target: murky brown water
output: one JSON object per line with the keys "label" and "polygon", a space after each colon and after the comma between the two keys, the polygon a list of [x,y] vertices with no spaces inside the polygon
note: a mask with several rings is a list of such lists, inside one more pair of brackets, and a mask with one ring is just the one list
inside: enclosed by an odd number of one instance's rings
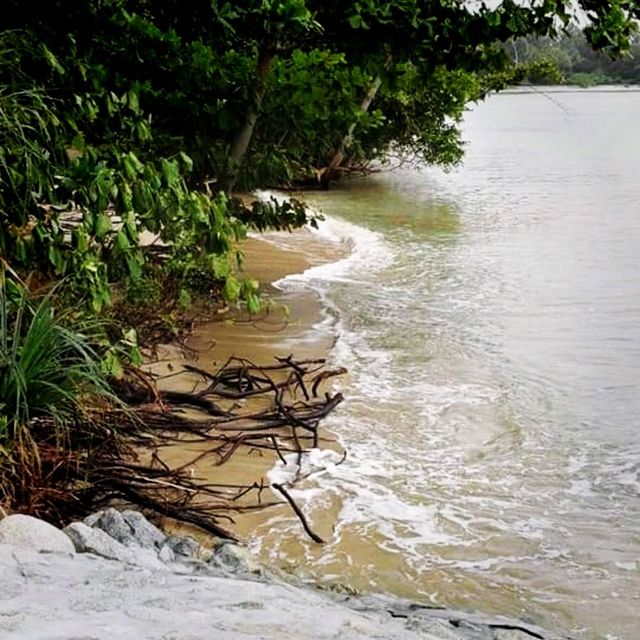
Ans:
{"label": "murky brown water", "polygon": [[640,636],[640,269],[640,93],[588,92],[497,96],[476,108],[467,118],[465,133],[470,142],[466,164],[453,174],[408,168],[348,184],[327,194],[308,194],[330,217],[324,235],[350,240],[355,250],[348,260],[308,271],[304,277],[282,283],[296,313],[318,312],[304,291],[317,291],[336,326],[327,321],[320,330],[338,334],[332,356],[352,372],[343,383],[348,402],[330,421],[351,455],[338,467],[332,454],[314,455],[308,462],[318,473],[295,493],[317,528],[330,542],[321,548],[304,539],[297,521],[283,510],[258,528],[253,547],[263,558],[320,581],[336,581],[362,591],[385,591],[428,602],[521,616],[583,638],[634,639]]}

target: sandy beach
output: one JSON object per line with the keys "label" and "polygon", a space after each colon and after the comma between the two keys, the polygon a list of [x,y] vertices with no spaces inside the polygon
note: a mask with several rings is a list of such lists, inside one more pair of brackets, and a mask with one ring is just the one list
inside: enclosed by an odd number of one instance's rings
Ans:
{"label": "sandy beach", "polygon": [[[215,372],[231,357],[243,358],[259,365],[272,364],[276,358],[292,355],[298,360],[326,358],[335,340],[335,333],[323,314],[322,304],[316,293],[307,288],[280,288],[272,284],[290,275],[302,273],[309,268],[337,260],[347,254],[347,247],[332,243],[305,228],[289,234],[281,233],[249,238],[241,245],[245,256],[243,274],[257,279],[268,302],[268,309],[255,318],[241,312],[231,311],[213,319],[197,323],[183,350],[173,345],[163,346],[159,349],[157,361],[150,363],[148,369],[158,375],[160,389],[191,391],[203,385],[202,377],[188,372],[180,372],[184,363],[190,363],[211,373]],[[211,483],[251,484],[262,482],[278,460],[276,452],[241,448],[223,466],[216,466],[216,460],[206,456],[190,469],[194,476]],[[275,507],[233,515],[234,522],[227,527],[242,540],[248,541],[257,528],[272,518],[291,515],[290,506],[283,504]],[[172,467],[182,466],[203,450],[204,445],[186,444],[164,447],[161,458]],[[338,451],[340,447],[332,434],[320,429],[320,445]],[[189,533],[204,542],[207,535],[188,527]],[[331,523],[323,523],[321,527],[330,532]],[[170,521],[163,526],[175,527]],[[282,499],[274,494],[272,499]]]}

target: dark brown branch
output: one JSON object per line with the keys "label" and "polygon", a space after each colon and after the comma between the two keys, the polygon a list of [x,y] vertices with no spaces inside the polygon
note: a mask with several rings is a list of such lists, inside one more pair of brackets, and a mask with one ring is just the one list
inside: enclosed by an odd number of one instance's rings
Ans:
{"label": "dark brown branch", "polygon": [[[113,390],[130,406],[104,407],[89,416],[91,428],[78,426],[74,437],[76,445],[84,440],[90,444],[91,456],[80,445],[73,450],[60,451],[51,422],[44,418],[33,422],[32,431],[40,462],[39,476],[24,474],[16,480],[16,489],[29,496],[31,511],[63,525],[71,519],[114,500],[125,500],[144,509],[196,526],[208,533],[236,540],[235,536],[222,523],[233,523],[232,515],[284,503],[263,500],[264,479],[252,484],[208,483],[198,466],[211,463],[224,466],[242,447],[250,452],[269,451],[286,465],[286,453],[297,453],[299,468],[303,453],[319,444],[318,423],[342,401],[341,394],[318,396],[319,383],[340,371],[324,371],[325,360],[319,359],[297,361],[290,355],[264,367],[245,359],[231,357],[215,374],[188,364],[184,370],[202,376],[204,389],[191,392],[159,391],[153,375],[131,370],[121,380],[113,382]],[[174,468],[161,459],[168,447],[182,447],[186,450],[193,445],[198,446],[187,461]],[[272,485],[290,504],[311,539],[322,542],[310,529],[300,510],[282,485]],[[259,397],[259,410],[249,402],[227,409],[216,404],[219,399],[243,400]],[[198,415],[185,414],[181,407],[192,407]]]}
{"label": "dark brown branch", "polygon": [[325,541],[312,531],[304,515],[301,510],[290,495],[284,488],[283,486],[277,483],[273,483],[271,486],[283,495],[299,519],[307,535],[315,542],[323,545]]}

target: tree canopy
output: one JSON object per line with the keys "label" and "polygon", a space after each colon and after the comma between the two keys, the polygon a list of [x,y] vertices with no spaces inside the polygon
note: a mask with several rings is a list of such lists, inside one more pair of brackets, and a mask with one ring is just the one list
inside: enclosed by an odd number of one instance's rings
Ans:
{"label": "tree canopy", "polygon": [[[231,190],[288,185],[318,176],[325,186],[344,169],[403,154],[431,163],[454,164],[462,154],[457,126],[467,103],[506,83],[511,63],[504,44],[529,35],[558,38],[568,26],[575,6],[583,13],[585,43],[610,55],[623,56],[630,48],[640,10],[633,0],[537,1],[523,4],[505,0],[494,6],[457,0],[267,0],[196,0],[186,5],[175,0],[51,0],[7,0],[0,35],[0,252],[4,264],[19,272],[35,270],[50,278],[63,278],[98,311],[110,302],[110,282],[132,287],[157,269],[188,286],[196,274],[222,281],[227,299],[243,298],[252,310],[259,305],[254,281],[235,278],[239,242],[248,228],[286,228],[307,222],[305,211],[297,205],[258,204],[249,209],[229,196]],[[140,242],[144,233],[156,236],[165,248],[162,262]]]}

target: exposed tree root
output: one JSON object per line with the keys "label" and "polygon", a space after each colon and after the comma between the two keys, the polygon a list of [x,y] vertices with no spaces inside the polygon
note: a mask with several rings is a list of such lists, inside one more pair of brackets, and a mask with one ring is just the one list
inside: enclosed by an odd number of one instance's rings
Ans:
{"label": "exposed tree root", "polygon": [[[135,371],[113,384],[115,392],[127,403],[125,408],[104,407],[103,411],[86,416],[87,424],[78,423],[72,431],[74,441],[58,443],[45,420],[33,425],[30,446],[38,464],[24,465],[22,477],[0,477],[0,493],[8,494],[0,501],[13,509],[38,514],[61,524],[88,511],[114,501],[127,502],[160,516],[165,516],[220,537],[237,539],[229,528],[237,514],[284,503],[280,500],[262,498],[269,485],[263,479],[253,484],[209,483],[197,476],[197,465],[205,462],[219,467],[229,462],[239,451],[253,452],[271,451],[286,465],[286,454],[296,453],[299,465],[305,451],[319,444],[318,425],[342,400],[341,394],[320,394],[321,383],[345,370],[327,371],[324,360],[295,360],[290,356],[267,366],[259,366],[245,359],[231,358],[215,374],[188,364],[184,369],[203,378],[203,389],[192,392],[159,391],[152,376]],[[198,449],[190,459],[173,467],[163,460],[163,452],[178,445]],[[274,483],[274,488],[292,508],[309,536],[317,542],[323,542],[311,529],[301,511],[285,488]]]}

